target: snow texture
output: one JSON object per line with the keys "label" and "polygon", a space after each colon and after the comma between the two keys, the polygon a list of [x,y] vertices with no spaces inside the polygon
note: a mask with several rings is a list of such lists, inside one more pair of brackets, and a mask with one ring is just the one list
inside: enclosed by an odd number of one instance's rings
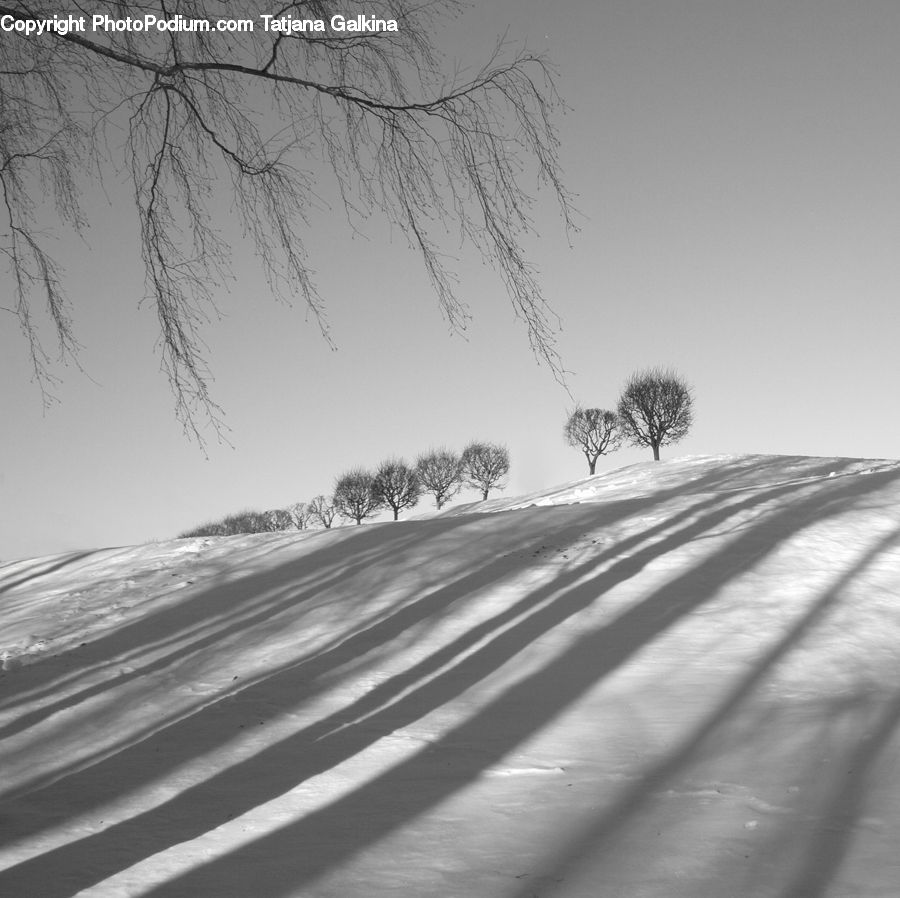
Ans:
{"label": "snow texture", "polygon": [[28,560],[0,566],[0,896],[134,896],[243,898],[423,896],[649,898],[896,898],[900,890],[900,461],[731,455],[643,463],[514,500],[497,499],[420,520],[302,533],[194,539]]}

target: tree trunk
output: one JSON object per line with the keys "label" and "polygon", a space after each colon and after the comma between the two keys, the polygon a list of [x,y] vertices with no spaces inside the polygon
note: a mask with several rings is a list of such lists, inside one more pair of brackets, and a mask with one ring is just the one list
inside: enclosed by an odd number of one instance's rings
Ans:
{"label": "tree trunk", "polygon": [[588,458],[589,472],[590,475],[594,475],[596,466],[597,458]]}
{"label": "tree trunk", "polygon": [[655,461],[660,461],[659,447],[658,443],[652,446],[653,452],[653,456]]}
{"label": "tree trunk", "polygon": [[399,509],[394,507],[393,512],[393,517],[394,521],[398,521],[398,515]]}
{"label": "tree trunk", "polygon": [[489,489],[485,489],[484,488],[483,493],[483,500],[487,501]]}

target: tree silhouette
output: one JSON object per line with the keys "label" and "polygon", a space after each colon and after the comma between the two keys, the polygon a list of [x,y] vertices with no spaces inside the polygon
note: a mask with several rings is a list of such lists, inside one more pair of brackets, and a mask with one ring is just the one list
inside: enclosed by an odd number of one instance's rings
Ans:
{"label": "tree silhouette", "polygon": [[371,516],[382,506],[375,492],[375,479],[373,474],[361,468],[357,468],[346,473],[337,479],[334,490],[334,506],[338,513],[342,516],[355,521],[357,525],[361,524],[362,520]]}
{"label": "tree silhouette", "polygon": [[564,437],[569,445],[582,451],[588,462],[589,474],[594,475],[598,458],[619,448],[622,438],[621,430],[618,418],[614,412],[597,408],[586,409],[579,407],[569,416],[564,428]]}
{"label": "tree silhouette", "polygon": [[416,471],[400,460],[392,459],[381,464],[375,473],[373,489],[375,497],[381,506],[391,507],[395,522],[398,518],[399,511],[416,505],[421,494],[421,486]]}
{"label": "tree silhouette", "polygon": [[633,445],[651,447],[655,461],[660,459],[659,447],[680,441],[688,432],[693,422],[693,397],[691,388],[675,371],[659,368],[653,368],[633,374],[624,387],[618,405],[618,415],[625,435]]}
{"label": "tree silhouette", "polygon": [[457,494],[461,487],[461,460],[458,454],[447,449],[442,448],[432,450],[418,457],[416,464],[416,471],[423,489],[434,495],[437,509],[441,509],[443,505]]}
{"label": "tree silhouette", "polygon": [[508,472],[510,464],[508,449],[498,444],[473,442],[464,449],[461,459],[461,468],[464,481],[470,486],[481,491],[483,500],[487,500],[490,489],[502,488],[500,481]]}
{"label": "tree silhouette", "polygon": [[290,505],[285,509],[289,516],[294,527],[299,530],[303,530],[307,528],[312,516],[310,507],[306,503],[298,501]]}
{"label": "tree silhouette", "polygon": [[330,529],[338,512],[333,497],[327,497],[320,494],[310,501],[307,506],[310,520],[316,521],[326,529]]}

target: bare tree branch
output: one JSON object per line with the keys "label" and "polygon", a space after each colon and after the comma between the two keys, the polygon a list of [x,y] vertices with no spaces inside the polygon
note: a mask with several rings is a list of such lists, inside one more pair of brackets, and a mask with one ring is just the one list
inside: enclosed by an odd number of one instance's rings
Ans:
{"label": "bare tree branch", "polygon": [[[74,353],[73,321],[44,239],[50,225],[82,226],[75,182],[123,168],[131,172],[148,300],[157,308],[162,366],[173,387],[177,415],[189,433],[202,442],[205,421],[221,428],[221,410],[212,398],[202,330],[216,311],[216,294],[229,272],[230,248],[221,240],[211,198],[227,187],[238,223],[254,244],[273,295],[286,301],[299,296],[328,340],[324,304],[316,289],[304,241],[310,209],[319,202],[310,166],[328,164],[351,225],[377,211],[402,230],[421,258],[450,328],[464,330],[469,316],[445,249],[448,223],[496,269],[537,356],[563,381],[563,369],[554,340],[559,325],[525,256],[524,237],[532,231],[531,196],[519,186],[527,163],[556,198],[566,227],[573,230],[571,201],[562,183],[553,113],[560,105],[549,63],[541,56],[500,45],[482,68],[467,78],[449,75],[431,40],[443,17],[459,8],[454,0],[425,4],[401,0],[371,0],[365,14],[398,20],[398,32],[367,34],[263,31],[255,7],[244,0],[172,0],[133,3],[99,0],[89,11],[114,18],[181,15],[190,20],[251,19],[258,25],[252,33],[197,31],[4,33],[0,38],[0,186],[3,198],[0,248],[13,288],[13,309],[30,346],[35,377],[45,387],[53,379],[33,311],[41,297],[64,354]],[[0,14],[18,22],[67,14],[48,0],[4,0]],[[276,16],[327,18],[344,10],[333,0],[283,3]],[[34,195],[53,195],[57,220],[32,203]]]}

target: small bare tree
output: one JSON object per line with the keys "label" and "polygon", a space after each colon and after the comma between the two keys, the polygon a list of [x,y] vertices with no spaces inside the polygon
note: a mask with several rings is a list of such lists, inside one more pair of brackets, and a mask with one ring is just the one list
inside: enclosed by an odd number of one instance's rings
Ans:
{"label": "small bare tree", "polygon": [[358,526],[362,520],[371,516],[381,508],[381,503],[375,491],[375,478],[373,474],[361,468],[356,468],[342,475],[336,482],[334,492],[334,504],[339,514],[346,518],[354,520]]}
{"label": "small bare tree", "polygon": [[693,398],[692,389],[679,374],[667,369],[653,368],[634,373],[625,385],[618,404],[618,415],[625,435],[633,445],[652,448],[654,460],[660,460],[659,447],[678,442],[687,434],[693,422]]}
{"label": "small bare tree", "polygon": [[186,537],[214,535],[222,535],[227,536],[254,533],[274,532],[289,529],[292,525],[292,518],[285,509],[277,509],[265,511],[247,509],[242,511],[227,515],[220,520],[207,523],[180,534],[179,538]]}
{"label": "small bare tree", "polygon": [[401,460],[392,459],[382,463],[376,471],[374,479],[374,495],[380,505],[390,507],[393,512],[393,517],[396,521],[401,510],[415,506],[422,492],[422,488],[416,472]]}
{"label": "small bare tree", "polygon": [[564,435],[567,443],[574,448],[581,450],[586,457],[590,475],[595,474],[597,460],[602,456],[618,449],[623,438],[617,415],[612,411],[596,408],[586,408],[577,407],[567,420],[564,429]]}
{"label": "small bare tree", "polygon": [[462,484],[461,477],[461,460],[458,454],[449,450],[442,448],[429,451],[418,458],[416,464],[416,471],[424,491],[431,493],[435,498],[437,510],[441,509],[443,505],[459,492]]}
{"label": "small bare tree", "polygon": [[327,497],[320,494],[310,501],[307,507],[309,511],[309,519],[318,523],[326,529],[330,529],[338,513],[333,497]]}
{"label": "small bare tree", "polygon": [[268,530],[275,532],[284,531],[290,529],[294,526],[294,520],[290,512],[286,509],[273,509],[263,513],[266,519]]}
{"label": "small bare tree", "polygon": [[300,502],[296,502],[287,507],[286,511],[290,516],[292,525],[298,530],[306,529],[309,523],[311,516],[311,512],[309,507],[306,503]]}
{"label": "small bare tree", "polygon": [[502,445],[489,443],[473,442],[464,449],[461,459],[462,476],[466,484],[482,492],[482,499],[486,500],[491,489],[504,487],[500,482],[508,472],[510,464],[508,450]]}
{"label": "small bare tree", "polygon": [[267,513],[251,509],[247,509],[227,515],[222,519],[221,523],[225,535],[234,535],[270,532],[271,529]]}

